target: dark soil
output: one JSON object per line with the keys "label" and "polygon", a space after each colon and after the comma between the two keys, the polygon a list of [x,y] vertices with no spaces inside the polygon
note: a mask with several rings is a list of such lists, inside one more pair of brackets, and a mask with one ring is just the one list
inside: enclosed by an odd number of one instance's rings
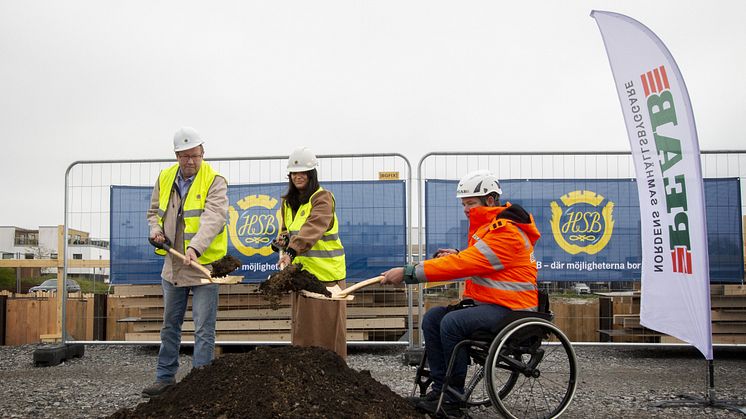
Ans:
{"label": "dark soil", "polygon": [[323,283],[316,278],[313,274],[302,270],[302,264],[291,264],[282,270],[272,275],[265,281],[260,284],[258,290],[269,303],[272,309],[278,309],[282,295],[288,292],[304,290],[325,295],[330,298],[331,294],[326,288]]}
{"label": "dark soil", "polygon": [[212,267],[213,271],[211,276],[214,278],[224,277],[228,275],[237,269],[242,266],[241,261],[229,254],[217,261],[212,263]]}
{"label": "dark soil", "polygon": [[109,417],[117,419],[144,418],[189,418],[193,417],[228,418],[342,418],[368,419],[389,418],[424,418],[409,403],[382,384],[373,379],[368,371],[357,372],[346,365],[345,361],[333,352],[321,348],[288,346],[284,347],[259,347],[251,352],[239,354],[227,354],[206,367],[192,370],[181,382],[170,388],[160,397],[139,405],[134,409],[121,409]]}

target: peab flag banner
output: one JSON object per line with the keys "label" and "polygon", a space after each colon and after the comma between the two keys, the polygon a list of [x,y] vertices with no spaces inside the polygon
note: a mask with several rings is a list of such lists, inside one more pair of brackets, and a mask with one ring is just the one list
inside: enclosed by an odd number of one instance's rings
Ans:
{"label": "peab flag banner", "polygon": [[708,257],[703,184],[699,148],[694,119],[688,93],[681,74],[670,52],[656,35],[642,24],[626,16],[610,12],[594,11],[590,14],[599,26],[609,59],[627,130],[636,171],[641,217],[642,264],[641,325],[674,336],[691,344],[700,350],[707,360],[712,360],[712,345]]}

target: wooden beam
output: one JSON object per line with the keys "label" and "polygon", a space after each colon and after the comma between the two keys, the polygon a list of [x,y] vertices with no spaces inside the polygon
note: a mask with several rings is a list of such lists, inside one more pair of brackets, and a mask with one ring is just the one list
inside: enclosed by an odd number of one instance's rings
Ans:
{"label": "wooden beam", "polygon": [[[0,261],[0,267],[13,268],[51,268],[62,267],[60,259],[4,259]],[[91,260],[69,259],[68,262],[68,268],[109,268],[109,260]]]}

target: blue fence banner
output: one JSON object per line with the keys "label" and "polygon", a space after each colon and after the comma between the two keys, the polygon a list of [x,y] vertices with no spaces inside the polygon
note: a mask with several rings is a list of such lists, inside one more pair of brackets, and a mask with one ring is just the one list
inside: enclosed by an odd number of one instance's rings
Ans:
{"label": "blue fence banner", "polygon": [[[401,266],[406,263],[406,193],[404,181],[376,181],[324,181],[321,186],[331,191],[335,196],[340,238],[345,249],[348,282],[355,282],[376,276],[390,267]],[[233,275],[243,275],[246,283],[261,282],[277,270],[277,254],[271,250],[270,243],[278,234],[281,210],[281,196],[286,192],[287,183],[228,185],[229,208],[228,219],[229,241],[228,253],[242,260],[242,267]],[[112,186],[111,191],[111,280],[113,284],[159,284],[163,258],[154,254],[148,240],[149,229],[146,219],[152,187]]]}
{"label": "blue fence banner", "polygon": [[[539,266],[539,281],[580,281],[584,282],[639,281],[641,273],[641,225],[637,185],[634,179],[552,180],[501,180],[503,192],[501,203],[509,202],[520,205],[534,215],[536,223],[542,236],[534,249]],[[706,179],[704,184],[706,209],[711,283],[741,283],[744,272],[740,186],[737,178]],[[455,196],[457,180],[426,179],[425,184],[425,233],[426,255],[431,255],[439,248],[465,248],[467,241],[468,221],[463,213],[460,201]],[[671,249],[663,249],[666,255]]]}

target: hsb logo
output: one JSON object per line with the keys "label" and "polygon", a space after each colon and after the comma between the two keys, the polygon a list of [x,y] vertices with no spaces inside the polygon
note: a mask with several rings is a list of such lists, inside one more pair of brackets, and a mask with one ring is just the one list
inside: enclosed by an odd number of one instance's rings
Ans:
{"label": "hsb logo", "polygon": [[590,191],[579,190],[563,195],[560,199],[563,206],[554,201],[550,203],[552,214],[551,225],[554,238],[562,249],[571,254],[576,254],[583,252],[590,254],[595,254],[602,250],[608,243],[613,233],[614,221],[612,216],[614,203],[609,200],[603,208],[599,207],[604,200],[603,196]]}
{"label": "hsb logo", "polygon": [[279,225],[280,209],[275,209],[279,200],[266,195],[249,195],[240,200],[236,204],[242,212],[240,214],[233,206],[229,206],[229,222],[230,238],[233,245],[238,251],[247,256],[257,255],[268,256],[273,252],[269,244],[278,233]]}

